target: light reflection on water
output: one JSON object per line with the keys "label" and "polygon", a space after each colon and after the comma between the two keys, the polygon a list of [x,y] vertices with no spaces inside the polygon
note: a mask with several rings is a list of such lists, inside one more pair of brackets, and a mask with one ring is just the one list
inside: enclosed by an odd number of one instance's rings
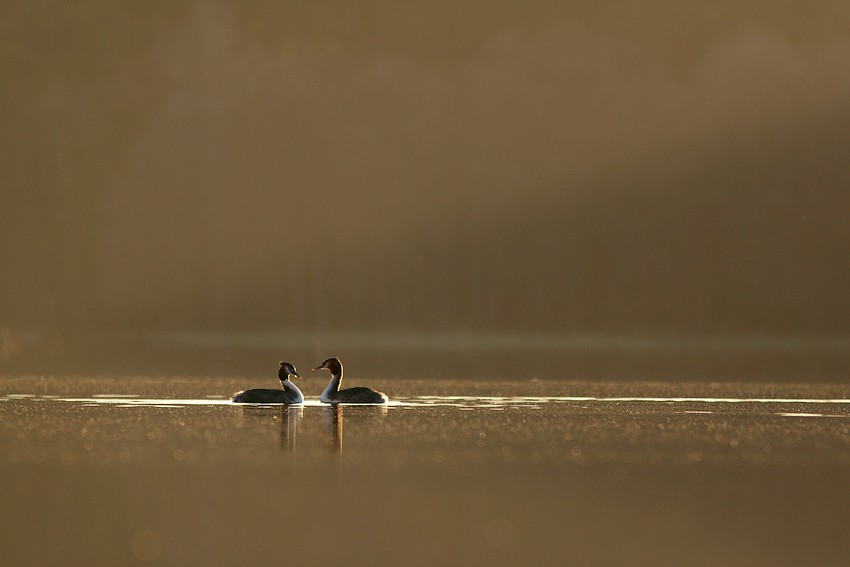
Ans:
{"label": "light reflection on water", "polygon": [[[850,417],[850,399],[780,398],[720,398],[698,397],[634,397],[544,396],[475,396],[459,395],[439,396],[427,395],[394,398],[380,407],[388,409],[411,409],[429,407],[439,407],[463,409],[487,409],[499,411],[509,408],[523,408],[527,410],[539,410],[548,404],[582,403],[588,405],[598,405],[628,403],[636,406],[656,407],[662,405],[673,407],[680,405],[700,405],[723,406],[747,405],[752,412],[785,417]],[[16,393],[0,396],[0,401],[19,400],[48,401],[80,404],[85,407],[108,405],[124,408],[144,407],[175,408],[195,406],[218,406],[268,408],[279,408],[281,404],[233,404],[229,398],[218,396],[206,396],[202,398],[149,398],[128,394],[95,394],[90,397],[63,397],[52,395],[37,396],[33,394]],[[832,406],[838,411],[843,411],[848,413],[834,413],[791,411],[769,411],[769,405],[796,406],[814,405],[819,406]],[[676,409],[669,412],[693,415],[712,415],[715,411],[704,409]],[[296,407],[329,407],[316,398],[307,398]],[[340,404],[344,406],[372,406],[369,404]],[[757,406],[768,406],[761,409]]]}

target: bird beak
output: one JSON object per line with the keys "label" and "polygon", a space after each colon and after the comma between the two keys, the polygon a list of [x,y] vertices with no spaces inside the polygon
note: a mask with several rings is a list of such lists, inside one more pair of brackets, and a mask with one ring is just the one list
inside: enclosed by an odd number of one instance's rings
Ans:
{"label": "bird beak", "polygon": [[295,375],[293,376],[300,378],[302,378],[301,375],[296,372],[292,374]]}
{"label": "bird beak", "polygon": [[315,367],[311,370],[316,371],[324,369],[324,366],[318,366],[320,367]]}

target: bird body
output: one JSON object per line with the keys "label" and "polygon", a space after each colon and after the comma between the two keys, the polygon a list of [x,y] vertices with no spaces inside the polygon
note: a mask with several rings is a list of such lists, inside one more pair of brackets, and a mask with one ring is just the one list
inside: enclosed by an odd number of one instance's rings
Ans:
{"label": "bird body", "polygon": [[232,398],[232,402],[237,403],[276,404],[298,404],[303,403],[303,394],[290,380],[290,375],[300,377],[293,365],[287,362],[280,362],[279,378],[281,383],[282,389],[274,389],[260,388],[247,390],[236,393]]}
{"label": "bird body", "polygon": [[326,360],[319,366],[312,370],[327,370],[331,372],[332,376],[328,385],[322,393],[319,399],[323,402],[332,404],[343,403],[380,404],[386,403],[388,399],[386,395],[373,389],[364,387],[357,387],[344,389],[340,389],[343,376],[343,368],[341,362],[338,358],[333,357]]}

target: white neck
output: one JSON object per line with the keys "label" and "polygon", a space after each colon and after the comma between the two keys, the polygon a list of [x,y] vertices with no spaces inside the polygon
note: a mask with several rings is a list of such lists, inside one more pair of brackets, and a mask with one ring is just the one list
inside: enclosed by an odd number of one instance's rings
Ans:
{"label": "white neck", "polygon": [[328,402],[332,396],[338,392],[341,384],[342,377],[341,375],[333,374],[331,379],[328,385],[320,396],[320,400],[324,402]]}
{"label": "white neck", "polygon": [[284,390],[299,394],[303,397],[303,395],[299,388],[294,384],[290,380],[288,376],[287,379],[281,382],[281,384]]}

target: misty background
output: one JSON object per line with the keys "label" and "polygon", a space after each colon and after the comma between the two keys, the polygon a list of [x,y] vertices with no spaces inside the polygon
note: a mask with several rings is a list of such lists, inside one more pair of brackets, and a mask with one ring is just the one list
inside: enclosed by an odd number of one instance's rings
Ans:
{"label": "misty background", "polygon": [[389,2],[198,2],[7,2],[0,20],[0,369],[17,372],[118,371],[274,372],[279,357],[306,365],[337,353],[362,375],[519,377],[844,380],[850,360],[850,8],[846,2],[722,1],[696,6],[670,2]]}

